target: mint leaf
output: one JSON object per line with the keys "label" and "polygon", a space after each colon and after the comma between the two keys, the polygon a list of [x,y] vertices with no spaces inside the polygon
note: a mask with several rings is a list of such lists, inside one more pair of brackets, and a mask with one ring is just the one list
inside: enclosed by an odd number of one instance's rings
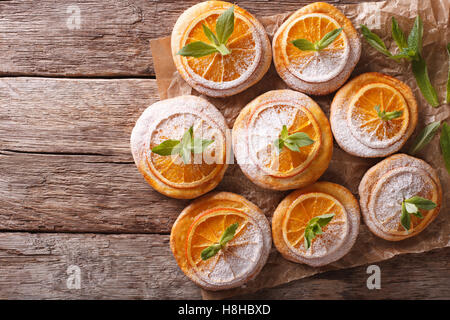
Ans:
{"label": "mint leaf", "polygon": [[210,44],[200,41],[190,43],[183,47],[177,54],[177,55],[193,57],[197,58],[206,56],[218,52],[224,56],[229,54],[232,52],[226,47],[226,43],[234,30],[234,6],[232,6],[218,17],[216,24],[216,29],[217,37],[211,29],[204,24],[202,24],[203,31],[205,35],[211,43]]}
{"label": "mint leaf", "polygon": [[215,47],[207,44],[201,41],[196,41],[198,42],[193,42],[188,44],[181,49],[177,54],[177,55],[193,57],[197,58],[209,55],[218,51]]}
{"label": "mint leaf", "polygon": [[421,19],[420,16],[417,16],[414,23],[413,27],[408,37],[407,43],[408,45],[409,50],[412,50],[415,54],[414,58],[417,60],[421,54],[422,47],[423,29],[423,24]]}
{"label": "mint leaf", "polygon": [[441,150],[444,160],[447,171],[450,175],[450,127],[445,121],[444,123],[441,132],[440,142]]}
{"label": "mint leaf", "polygon": [[311,219],[310,220],[307,224],[305,228],[304,235],[304,245],[306,249],[309,249],[311,245],[312,240],[318,235],[323,234],[322,227],[326,226],[330,221],[331,221],[335,214],[325,214],[323,215],[317,216]]}
{"label": "mint leaf", "polygon": [[439,107],[439,102],[435,88],[433,87],[429,78],[428,72],[425,60],[423,58],[420,53],[417,56],[416,60],[412,60],[412,70],[417,84],[422,93],[423,96],[429,104],[433,107]]}
{"label": "mint leaf", "polygon": [[412,156],[424,148],[432,139],[436,133],[440,126],[440,121],[437,121],[432,123],[428,125],[419,133],[409,151],[409,152]]}
{"label": "mint leaf", "polygon": [[418,212],[418,207],[414,204],[406,202],[405,203],[405,208],[408,213],[414,213]]}
{"label": "mint leaf", "polygon": [[[392,19],[392,32],[391,30],[392,36],[400,50],[402,51],[407,48],[408,48],[408,44],[406,38],[397,21],[393,16]],[[408,55],[405,56],[408,57]]]}
{"label": "mint leaf", "polygon": [[379,105],[378,105],[373,108],[377,111],[378,116],[381,120],[386,121],[392,120],[402,116],[403,112],[403,111],[400,110],[396,111],[386,112],[385,110],[381,111]]}
{"label": "mint leaf", "polygon": [[208,247],[201,252],[201,257],[204,261],[209,259],[214,256],[221,250],[222,246],[219,244],[215,244]]}
{"label": "mint leaf", "polygon": [[292,44],[299,49],[303,51],[319,51],[324,49],[330,45],[339,35],[342,31],[343,30],[342,28],[338,28],[331,31],[326,34],[319,40],[313,43],[306,39],[298,39],[291,41]]}
{"label": "mint leaf", "polygon": [[191,153],[197,154],[202,152],[215,140],[205,140],[194,138],[193,127],[192,125],[188,130],[185,131],[183,135],[181,140],[174,140],[170,139],[163,141],[160,145],[156,146],[151,151],[162,156],[167,156],[177,154],[182,158],[184,164],[190,163],[191,159]]}
{"label": "mint leaf", "polygon": [[220,45],[219,41],[216,36],[211,30],[211,29],[204,24],[202,24],[203,31],[204,33],[211,43],[212,43],[216,46],[218,46]]}
{"label": "mint leaf", "polygon": [[433,201],[417,196],[415,196],[405,200],[406,205],[407,204],[412,204],[416,206],[417,208],[426,210],[430,210],[434,209],[437,205]]}
{"label": "mint leaf", "polygon": [[239,225],[238,223],[235,223],[226,228],[222,235],[220,240],[219,243],[214,244],[206,248],[201,252],[201,256],[202,260],[207,260],[212,257],[216,255],[226,244],[234,238],[237,229]]}
{"label": "mint leaf", "polygon": [[195,137],[192,141],[190,148],[190,151],[191,149],[192,153],[197,154],[203,153],[203,152],[208,146],[214,142],[214,140],[204,140],[196,138]]}
{"label": "mint leaf", "polygon": [[406,231],[409,231],[411,226],[411,220],[410,215],[407,211],[404,202],[402,202],[402,211],[401,215],[400,220],[401,225],[404,227]]}
{"label": "mint leaf", "polygon": [[290,42],[299,49],[303,51],[316,51],[317,49],[315,45],[313,43],[306,39],[297,39]]}
{"label": "mint leaf", "polygon": [[342,32],[343,28],[339,28],[331,31],[326,34],[325,35],[322,39],[318,41],[317,46],[319,51],[324,49],[330,45],[340,34]]}
{"label": "mint leaf", "polygon": [[372,32],[368,27],[364,25],[360,25],[361,31],[361,32],[368,43],[374,48],[385,55],[391,58],[392,54],[387,50],[386,46],[379,36]]}
{"label": "mint leaf", "polygon": [[234,238],[236,231],[239,225],[238,223],[235,223],[227,227],[222,236],[219,243],[222,247],[224,246],[230,241]]}
{"label": "mint leaf", "polygon": [[285,140],[286,138],[287,140],[289,133],[288,135],[288,130],[286,125],[283,125],[281,133],[280,132],[281,139]]}
{"label": "mint leaf", "polygon": [[426,210],[430,210],[434,209],[437,205],[432,201],[418,196],[414,196],[408,199],[407,199],[402,202],[402,211],[400,219],[400,224],[404,227],[406,231],[409,231],[411,227],[411,214],[423,220],[423,216],[419,210],[420,209]]}
{"label": "mint leaf", "polygon": [[171,155],[175,153],[177,153],[173,151],[177,149],[174,148],[180,144],[180,141],[178,140],[174,140],[170,139],[164,141],[160,144],[154,147],[151,151],[154,153],[159,154],[157,155],[167,156]]}
{"label": "mint leaf", "polygon": [[288,134],[288,128],[284,124],[280,133],[280,137],[274,141],[274,144],[277,148],[280,153],[285,145],[289,149],[295,152],[300,152],[300,147],[308,146],[315,142],[306,133],[302,132],[297,132],[291,135]]}
{"label": "mint leaf", "polygon": [[234,30],[234,6],[231,6],[231,7],[221,14],[217,20],[216,25],[216,32],[218,40],[221,44],[226,44],[229,38],[233,32]]}

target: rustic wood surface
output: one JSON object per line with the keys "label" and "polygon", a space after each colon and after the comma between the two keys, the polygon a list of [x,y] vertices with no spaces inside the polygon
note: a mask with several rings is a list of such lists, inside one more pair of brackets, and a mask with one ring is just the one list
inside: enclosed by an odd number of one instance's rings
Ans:
{"label": "rustic wood surface", "polygon": [[[180,1],[176,0],[111,0],[93,1],[16,0],[12,1],[0,1],[0,55],[2,59],[1,75],[31,75],[85,77],[97,76],[101,77],[124,76],[129,77],[155,76],[149,46],[150,39],[169,35],[174,24],[181,12],[199,1],[195,0]],[[235,1],[258,17],[296,10],[303,5],[315,1],[283,0],[279,1],[259,0]],[[66,24],[72,14],[69,8],[75,4],[80,8],[80,29],[69,29]],[[337,1],[331,3],[355,3],[359,0]]]}
{"label": "rustic wood surface", "polygon": [[[177,215],[188,202],[169,199],[153,191],[145,182],[135,168],[129,149],[129,135],[136,119],[145,108],[158,99],[149,43],[149,39],[168,35],[178,15],[185,9],[198,1],[129,0],[77,1],[81,16],[80,30],[70,30],[65,23],[70,15],[66,9],[74,3],[68,0],[20,1],[0,1],[0,52],[2,59],[0,66],[0,88],[0,299],[201,299],[200,290],[180,272],[170,252],[168,238],[171,226]],[[442,249],[422,254],[405,255],[380,263],[382,274],[382,290],[368,290],[366,286],[366,266],[330,272],[237,298],[271,299],[392,298],[410,299],[450,297],[449,249]],[[259,17],[297,9],[309,1],[277,0],[236,1]],[[67,288],[67,267],[77,265],[81,271],[81,286],[80,290]],[[357,0],[333,3],[349,3]]]}

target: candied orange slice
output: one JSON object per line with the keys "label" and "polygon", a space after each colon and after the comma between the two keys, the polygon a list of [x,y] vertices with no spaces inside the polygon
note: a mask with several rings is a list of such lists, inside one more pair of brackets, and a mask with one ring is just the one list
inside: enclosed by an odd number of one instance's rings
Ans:
{"label": "candied orange slice", "polygon": [[191,155],[191,161],[185,164],[179,155],[163,156],[157,154],[150,151],[147,156],[147,163],[150,169],[156,177],[168,185],[175,188],[192,188],[198,186],[211,179],[220,172],[226,161],[225,140],[224,134],[211,119],[190,113],[175,113],[159,122],[153,131],[150,136],[150,150],[164,141],[170,139],[180,140],[184,132],[193,126],[194,136],[203,139],[215,140],[202,154],[195,154]]}
{"label": "candied orange slice", "polygon": [[[346,209],[338,200],[329,194],[318,192],[311,192],[302,195],[295,200],[288,209],[285,216],[282,227],[282,231],[285,242],[294,253],[304,256],[316,257],[320,257],[327,255],[336,250],[342,245],[349,231]],[[326,226],[322,228],[323,233],[316,236],[312,241],[311,246],[307,251],[304,245],[304,231],[309,221],[313,218],[325,214],[334,214],[333,218]]]}
{"label": "candied orange slice", "polygon": [[[321,143],[321,134],[319,126],[312,113],[306,107],[281,102],[265,104],[256,109],[249,119],[249,146],[251,155],[256,163],[269,175],[280,178],[293,176],[305,170],[317,156]],[[315,142],[308,146],[301,147],[299,152],[290,150],[285,146],[280,153],[274,143],[279,136],[283,125],[287,126],[289,135],[298,132],[304,132]]]}
{"label": "candied orange slice", "polygon": [[336,20],[329,16],[321,13],[312,13],[303,15],[291,22],[286,28],[282,49],[282,53],[286,64],[290,72],[302,80],[309,82],[325,82],[337,76],[344,68],[349,57],[350,48],[344,31],[325,49],[318,51],[303,51],[293,45],[291,42],[298,39],[306,39],[313,43],[320,40],[329,32],[341,27]]}
{"label": "candied orange slice", "polygon": [[[408,105],[404,97],[397,89],[384,83],[373,83],[363,87],[353,96],[348,110],[347,119],[350,130],[354,137],[367,146],[373,148],[385,148],[390,146],[403,137],[408,127],[409,121],[409,110]],[[379,106],[381,111],[391,112],[392,111],[402,111],[402,116],[391,120],[382,120],[378,115],[375,106]]]}
{"label": "candied orange slice", "polygon": [[437,209],[427,210],[419,209],[423,217],[422,219],[411,214],[411,227],[409,231],[405,230],[400,221],[401,215],[401,204],[403,200],[410,198],[414,196],[419,196],[437,203],[439,198],[438,189],[435,182],[431,178],[425,170],[414,167],[401,167],[389,171],[382,176],[377,183],[373,191],[369,205],[369,210],[378,228],[391,235],[406,235],[412,233],[418,228],[422,229],[423,225],[427,225],[430,219],[434,217]]}
{"label": "candied orange slice", "polygon": [[[259,41],[256,37],[253,24],[245,17],[236,12],[234,31],[228,40],[226,46],[232,53],[223,56],[219,53],[212,54],[201,58],[187,57],[182,57],[182,63],[192,71],[194,77],[200,82],[206,80],[210,82],[218,84],[229,83],[242,77],[247,78],[255,71],[261,58],[261,53]],[[210,42],[204,33],[202,25],[204,24],[212,30],[215,30],[216,22],[218,17],[224,11],[216,9],[208,12],[193,21],[191,28],[187,30],[183,46],[192,42],[201,41],[206,43]]]}
{"label": "candied orange slice", "polygon": [[[186,240],[186,256],[189,263],[195,271],[196,275],[209,283],[213,283],[218,284],[231,282],[248,277],[253,271],[263,253],[263,242],[262,233],[256,221],[251,217],[242,211],[234,208],[215,208],[207,211],[197,217],[190,227]],[[201,252],[208,247],[219,242],[226,228],[235,223],[238,223],[238,227],[234,236],[216,255],[206,260],[202,260],[201,256]]]}

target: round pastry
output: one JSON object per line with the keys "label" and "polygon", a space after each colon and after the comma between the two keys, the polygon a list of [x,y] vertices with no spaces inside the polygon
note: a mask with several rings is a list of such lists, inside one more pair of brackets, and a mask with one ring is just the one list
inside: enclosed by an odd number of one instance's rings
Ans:
{"label": "round pastry", "polygon": [[207,290],[220,290],[238,287],[256,276],[266,263],[271,246],[270,226],[267,219],[258,207],[239,195],[227,192],[222,192],[207,195],[197,200],[184,209],[173,225],[170,237],[170,246],[178,265],[187,276],[198,285]]}
{"label": "round pastry", "polygon": [[350,81],[337,92],[331,104],[330,119],[331,127],[335,138],[340,147],[347,152],[353,155],[368,158],[386,156],[399,151],[414,131],[418,119],[417,103],[410,87],[397,79],[380,73],[373,72],[363,74]]}
{"label": "round pastry", "polygon": [[266,93],[258,97],[248,104],[240,113],[235,122],[232,133],[234,153],[237,161],[245,175],[256,184],[264,188],[283,190],[303,187],[316,181],[323,173],[327,169],[332,156],[332,135],[328,120],[318,105],[310,98],[304,94],[290,90],[275,90]]}
{"label": "round pastry", "polygon": [[442,202],[442,188],[436,171],[424,161],[405,154],[396,154],[380,162],[367,171],[359,186],[360,204],[365,223],[374,234],[384,239],[392,241],[399,241],[416,235],[426,228],[437,216]]}
{"label": "round pastry", "polygon": [[313,95],[323,95],[333,92],[343,85],[349,77],[359,60],[361,52],[361,42],[357,32],[350,21],[343,13],[333,6],[326,3],[318,2],[304,6],[289,17],[278,29],[273,39],[273,52],[274,62],[277,72],[287,85],[296,90]]}
{"label": "round pastry", "polygon": [[226,159],[229,149],[226,137],[228,129],[224,117],[211,103],[199,97],[193,96],[181,96],[174,98],[160,101],[147,108],[137,121],[132,133],[130,143],[135,164],[148,183],[157,191],[170,197],[184,199],[191,199],[206,193],[216,187],[223,177],[227,167]]}
{"label": "round pastry", "polygon": [[179,73],[188,84],[202,94],[215,97],[222,97],[234,95],[248,88],[258,82],[268,70],[272,59],[270,42],[263,26],[258,20],[245,10],[228,2],[218,1],[205,1],[191,7],[180,16],[174,27],[171,38],[172,53],[175,65]]}
{"label": "round pastry", "polygon": [[358,202],[349,190],[339,185],[328,182],[318,182],[303,189],[296,190],[287,196],[278,206],[273,216],[272,223],[272,231],[274,244],[283,257],[294,262],[307,264],[314,267],[326,265],[338,260],[348,253],[354,244],[359,231],[360,217]]}

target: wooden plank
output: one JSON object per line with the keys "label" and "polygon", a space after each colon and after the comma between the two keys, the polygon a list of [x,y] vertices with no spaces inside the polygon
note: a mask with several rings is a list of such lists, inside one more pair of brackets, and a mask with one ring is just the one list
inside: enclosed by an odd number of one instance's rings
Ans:
{"label": "wooden plank", "polygon": [[[177,266],[170,253],[168,236],[154,235],[105,235],[83,234],[39,234],[17,233],[0,233],[0,299],[147,299],[200,298],[200,290],[184,276]],[[76,266],[80,268],[80,289],[68,289],[67,283],[69,266]]]}
{"label": "wooden plank", "polygon": [[187,201],[170,199],[154,191],[143,179],[133,163],[123,162],[115,162],[108,157],[100,156],[55,155],[2,152],[0,156],[0,230],[6,230],[67,232],[86,232],[169,233],[171,226],[182,209],[187,205]]}
{"label": "wooden plank", "polygon": [[[0,75],[36,75],[77,77],[82,76],[153,76],[154,72],[149,45],[150,39],[169,35],[178,16],[186,9],[199,1],[195,0],[178,1],[174,0],[109,0],[101,1],[43,0],[39,1],[25,0],[0,1],[0,54],[2,61],[0,68]],[[257,16],[266,16],[296,10],[305,4],[313,1],[282,0],[278,1],[256,0],[234,1]],[[77,25],[74,17],[78,9],[80,18],[79,28],[73,28]],[[358,0],[337,0],[332,3],[354,3]]]}
{"label": "wooden plank", "polygon": [[[168,235],[119,235],[0,233],[0,299],[200,299],[200,291],[178,268],[170,253]],[[241,297],[245,299],[372,299],[448,299],[450,292],[449,249],[442,249],[418,255],[405,255],[380,263],[382,290],[368,290],[366,286],[366,267],[335,271],[326,273]],[[68,289],[67,285],[69,265],[80,267],[80,289]]]}
{"label": "wooden plank", "polygon": [[354,268],[327,272],[311,277],[285,284],[275,288],[265,289],[255,293],[234,298],[239,299],[280,299],[285,300],[308,299],[401,299],[409,300],[430,299],[450,299],[450,248],[444,248],[425,253],[400,255],[392,259],[377,263],[381,271],[381,289],[369,290],[366,285],[368,275],[366,271],[368,266],[363,266]]}
{"label": "wooden plank", "polygon": [[38,230],[50,231],[168,233],[173,222],[187,201],[175,201],[161,195],[148,186],[137,170],[133,162],[129,145],[129,137],[135,121],[146,107],[157,100],[156,81],[143,79],[100,80],[19,78],[0,78],[0,188],[0,229],[29,231]]}
{"label": "wooden plank", "polygon": [[156,80],[148,79],[95,80],[75,79],[50,79],[17,77],[18,78],[0,78],[0,149],[28,152],[105,155],[112,161],[132,161],[129,143],[129,138],[135,122],[144,109],[159,99],[156,87]]}

